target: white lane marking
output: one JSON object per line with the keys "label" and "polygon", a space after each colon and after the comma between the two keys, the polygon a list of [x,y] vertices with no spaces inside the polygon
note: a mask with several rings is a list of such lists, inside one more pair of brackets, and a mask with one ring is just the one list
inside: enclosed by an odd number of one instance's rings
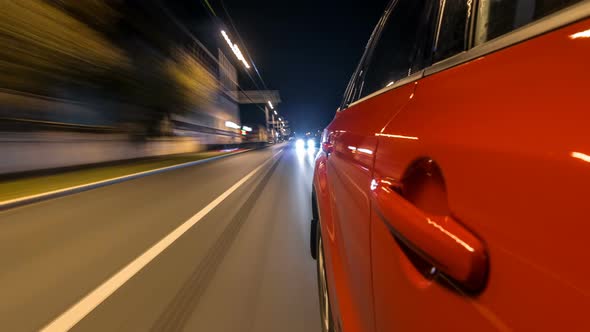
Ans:
{"label": "white lane marking", "polygon": [[282,152],[282,149],[269,159],[256,168],[210,203],[200,211],[142,254],[79,301],[43,328],[42,327],[41,332],[67,331],[73,327],[100,304],[105,300],[172,244],[229,196],[253,176],[270,161]]}
{"label": "white lane marking", "polygon": [[85,188],[91,188],[95,186],[99,186],[104,184],[121,182],[153,174],[164,172],[170,170],[180,169],[208,162],[238,154],[250,151],[252,150],[246,150],[199,160],[173,165],[155,169],[125,175],[118,177],[93,182],[56,190],[42,193],[0,202],[0,209],[5,206],[8,206],[19,202],[32,200],[48,196],[57,195],[61,193],[66,193]]}

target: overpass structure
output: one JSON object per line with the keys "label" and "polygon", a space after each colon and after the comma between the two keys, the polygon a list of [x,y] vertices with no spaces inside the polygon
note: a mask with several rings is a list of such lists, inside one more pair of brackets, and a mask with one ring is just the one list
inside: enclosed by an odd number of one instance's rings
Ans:
{"label": "overpass structure", "polygon": [[279,117],[277,110],[278,106],[281,102],[280,94],[278,90],[250,90],[246,91],[240,91],[238,98],[239,104],[257,104],[264,107],[266,126],[267,130],[272,132],[272,136],[275,137],[277,133],[285,134],[286,130],[288,130],[288,122]]}

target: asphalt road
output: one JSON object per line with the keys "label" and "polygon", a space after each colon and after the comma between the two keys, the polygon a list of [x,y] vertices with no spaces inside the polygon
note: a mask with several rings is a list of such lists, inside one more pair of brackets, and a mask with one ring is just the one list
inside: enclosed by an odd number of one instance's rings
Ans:
{"label": "asphalt road", "polygon": [[[191,167],[141,178],[77,194],[0,212],[0,329],[4,331],[35,331],[47,326],[59,330],[69,326],[56,322],[57,317],[71,322],[75,331],[320,331],[315,263],[309,256],[309,221],[311,217],[310,199],[313,153],[296,151],[288,145],[245,153]],[[180,226],[198,218],[196,223],[136,271],[128,273],[127,269]],[[118,281],[120,285],[105,293],[105,287]],[[222,195],[233,188],[231,195]],[[126,273],[127,279],[117,277]],[[210,209],[212,201],[218,204]]]}

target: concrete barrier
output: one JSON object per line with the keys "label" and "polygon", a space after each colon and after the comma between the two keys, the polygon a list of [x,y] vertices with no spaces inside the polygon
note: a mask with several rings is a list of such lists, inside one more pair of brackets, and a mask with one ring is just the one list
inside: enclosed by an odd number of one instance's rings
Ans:
{"label": "concrete barrier", "polygon": [[0,136],[0,174],[6,174],[76,166],[167,155],[196,152],[203,150],[203,146],[196,138],[163,138],[140,141],[132,141],[125,135],[86,134],[53,132],[16,133],[2,132]]}

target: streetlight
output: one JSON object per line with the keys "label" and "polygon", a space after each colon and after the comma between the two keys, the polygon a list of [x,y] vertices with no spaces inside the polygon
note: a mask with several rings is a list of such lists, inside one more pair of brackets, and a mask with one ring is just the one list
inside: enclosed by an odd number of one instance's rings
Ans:
{"label": "streetlight", "polygon": [[241,127],[235,123],[231,121],[226,121],[225,123],[226,127],[233,129],[240,129]]}
{"label": "streetlight", "polygon": [[246,69],[250,69],[250,66],[243,55],[237,44],[234,44],[229,37],[227,33],[223,30],[222,29],[221,33],[228,44],[238,59],[239,60],[243,63],[246,68]]}

